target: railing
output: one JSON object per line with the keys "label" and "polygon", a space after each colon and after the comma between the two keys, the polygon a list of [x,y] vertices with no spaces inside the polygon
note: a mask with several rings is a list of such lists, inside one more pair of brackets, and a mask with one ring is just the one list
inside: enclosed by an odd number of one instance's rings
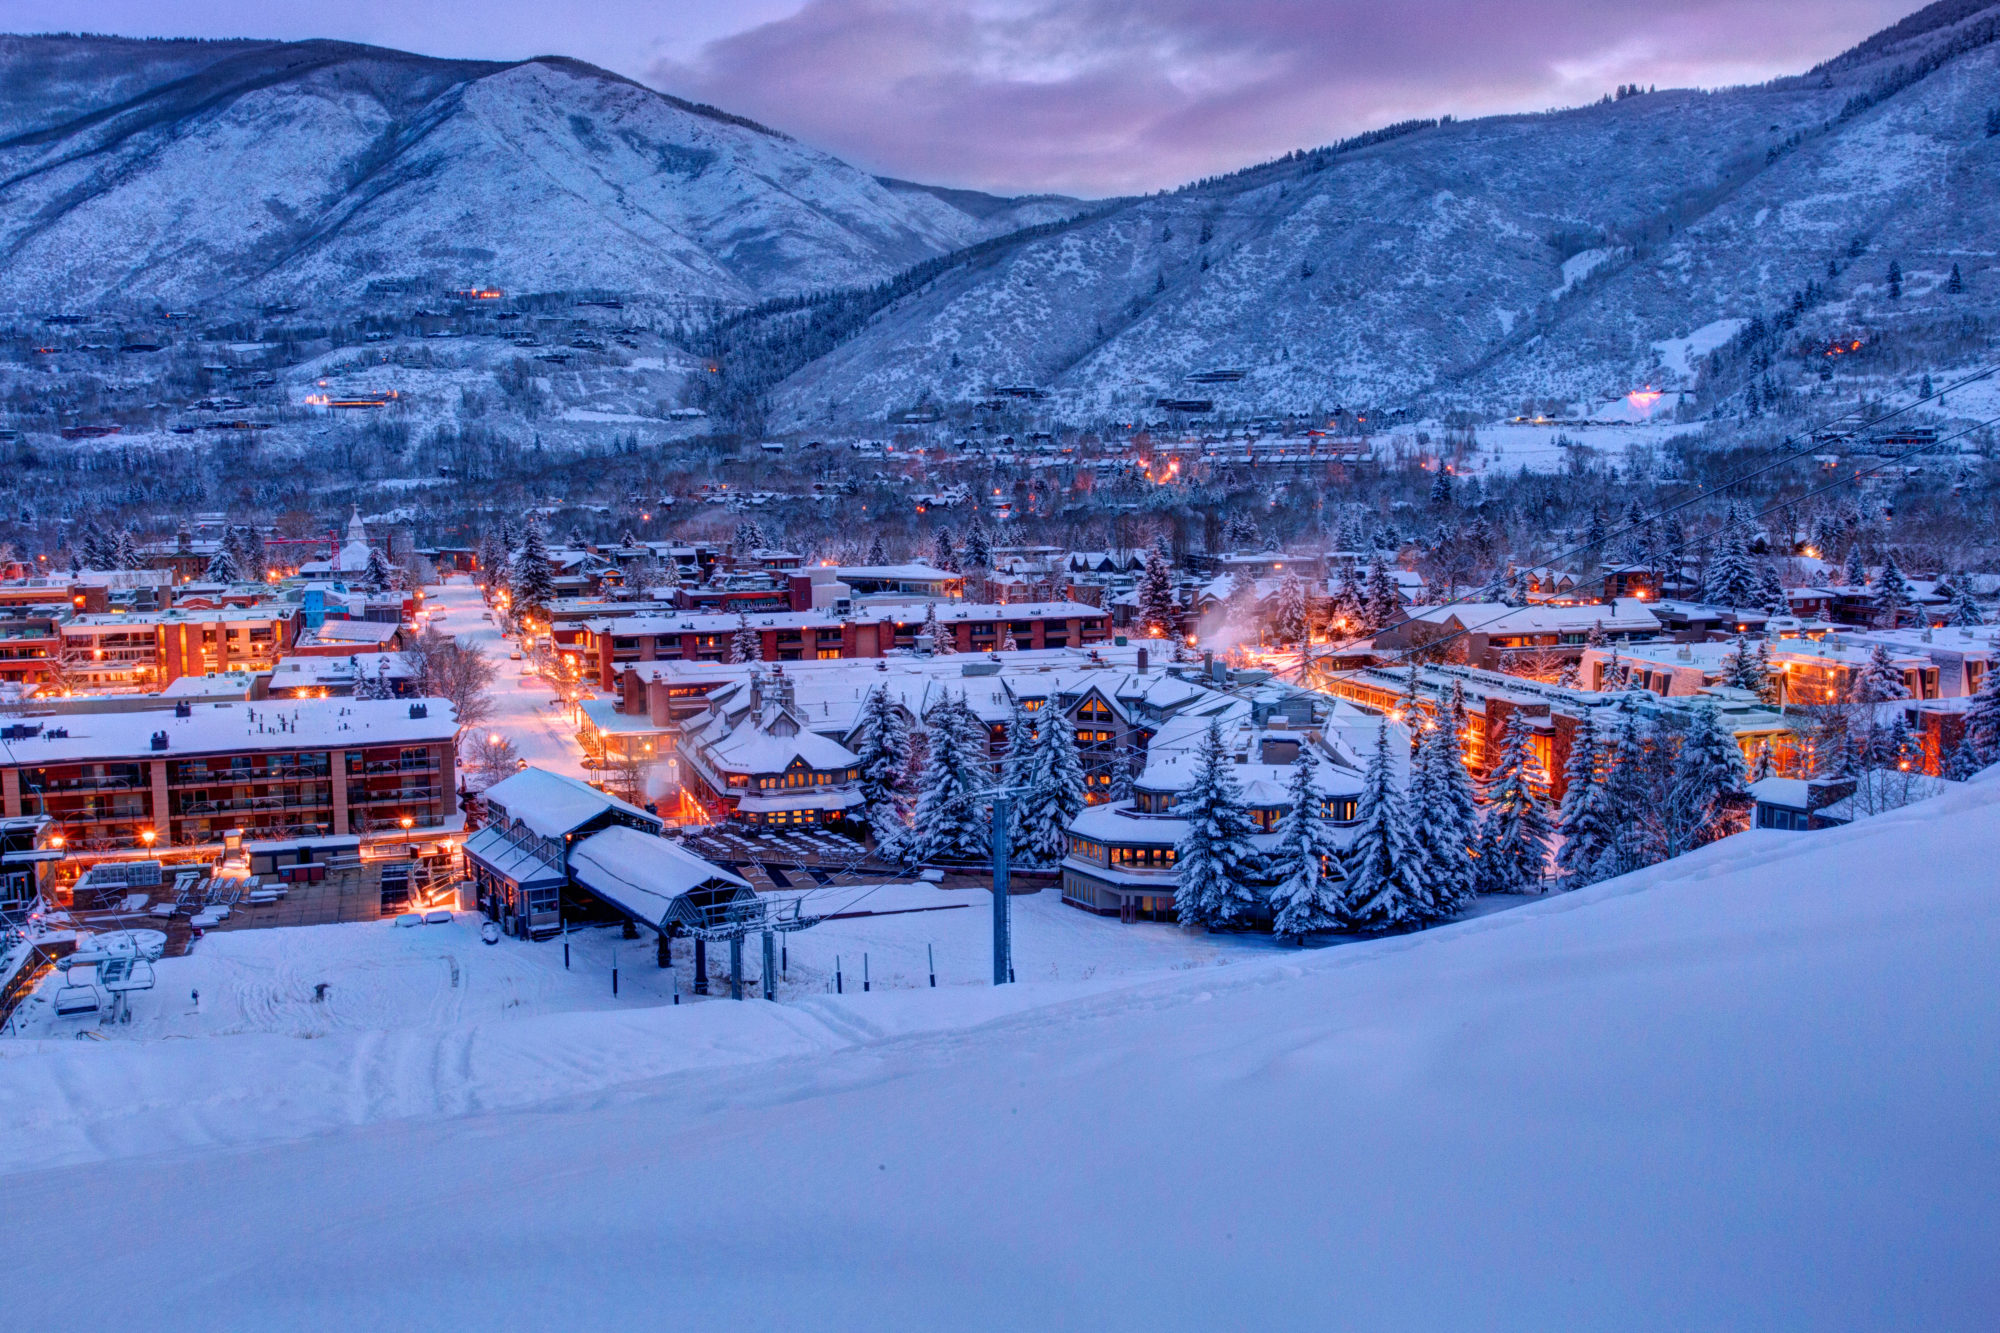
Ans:
{"label": "railing", "polygon": [[429,757],[423,760],[376,761],[364,764],[361,771],[364,775],[372,776],[392,774],[402,772],[427,772],[436,770],[441,766],[435,757]]}

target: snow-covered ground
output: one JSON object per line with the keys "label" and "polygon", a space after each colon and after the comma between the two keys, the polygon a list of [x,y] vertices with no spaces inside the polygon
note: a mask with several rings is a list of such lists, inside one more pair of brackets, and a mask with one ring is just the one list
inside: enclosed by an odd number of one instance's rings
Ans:
{"label": "snow-covered ground", "polygon": [[[325,1035],[0,1043],[7,1153],[0,1207],[31,1221],[38,1250],[88,1261],[23,1265],[10,1279],[10,1301],[87,1318],[134,1308],[155,1328],[605,1327],[674,1324],[830,1328],[1992,1328],[1999,1317],[1996,1101],[2000,1101],[2000,904],[1989,869],[2000,854],[2000,785],[1989,780],[1841,831],[1749,833],[1635,876],[1436,931],[1314,953],[1245,947],[1187,969],[1042,980],[1037,900],[1021,900],[1022,985],[957,984],[758,1002],[547,1012],[511,1019],[503,998],[607,981],[557,977],[552,946],[477,946],[459,926],[403,932],[402,1006],[441,1005],[428,1028],[329,1030]],[[207,941],[187,965],[252,970],[248,950],[294,931]],[[386,1086],[436,1087],[462,1069],[471,1092],[398,1108]],[[1079,931],[1145,948],[1179,935],[1074,918]],[[940,937],[984,923],[977,909],[858,922],[921,922]],[[298,974],[271,988],[273,1011],[306,1017]],[[47,1144],[49,1171],[12,1145]],[[444,953],[460,956],[456,1001]]]}
{"label": "snow-covered ground", "polygon": [[493,692],[495,710],[482,729],[510,739],[521,756],[533,765],[576,776],[586,776],[581,766],[583,752],[561,708],[550,706],[556,692],[549,683],[526,673],[527,660],[510,660],[515,645],[502,636],[498,622],[480,619],[487,609],[479,592],[467,576],[458,575],[444,584],[425,587],[425,606],[432,610],[443,609],[446,613],[438,628],[454,635],[462,643],[482,647],[493,661],[497,672]]}

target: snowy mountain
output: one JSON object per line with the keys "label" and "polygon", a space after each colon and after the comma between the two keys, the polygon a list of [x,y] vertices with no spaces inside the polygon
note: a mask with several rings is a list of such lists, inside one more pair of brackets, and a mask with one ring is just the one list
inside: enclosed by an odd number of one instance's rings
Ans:
{"label": "snowy mountain", "polygon": [[[2000,10],[1989,3],[1945,0],[1805,75],[1753,88],[1645,93],[1571,111],[1408,126],[1161,195],[1104,206],[1051,233],[984,250],[877,312],[835,351],[797,369],[775,395],[781,423],[797,425],[830,411],[863,420],[978,399],[999,384],[1038,384],[1073,409],[1123,415],[1165,396],[1206,398],[1235,413],[1457,402],[1513,410],[1525,399],[1586,400],[1699,380],[1707,355],[1756,317],[1773,318],[1801,292],[1812,299],[1799,333],[1950,341],[1960,316],[2000,313],[2000,267],[1991,240],[2000,219],[2000,143],[1987,122],[2000,100]],[[1188,375],[1221,368],[1246,371],[1238,383],[1189,385]],[[1888,294],[1891,261],[1903,270],[1902,296]],[[1945,290],[1957,263],[1964,291]]]}
{"label": "snowy mountain", "polygon": [[[506,64],[438,60],[341,43],[143,42],[99,38],[0,38],[0,304],[34,309],[358,298],[387,287],[491,285],[522,292],[598,289],[670,303],[739,303],[816,288],[873,282],[923,260],[1019,226],[1013,201],[885,182],[743,118],[674,99],[584,64],[556,58]],[[1062,215],[1069,200],[1021,200],[1027,221]]]}

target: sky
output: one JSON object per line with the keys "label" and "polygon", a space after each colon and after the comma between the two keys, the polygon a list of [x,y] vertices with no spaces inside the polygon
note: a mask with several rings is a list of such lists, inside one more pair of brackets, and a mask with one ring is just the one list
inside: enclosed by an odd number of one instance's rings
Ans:
{"label": "sky", "polygon": [[1920,0],[1138,0],[345,0],[337,5],[290,0],[0,0],[0,31],[70,30],[153,36],[336,37],[444,56],[510,59],[550,53],[574,56],[668,91],[747,115],[880,174],[1006,193],[1053,192],[1098,196],[1164,188],[1410,117],[1542,110],[1592,101],[1621,84],[1720,87],[1802,71],[1917,8]]}

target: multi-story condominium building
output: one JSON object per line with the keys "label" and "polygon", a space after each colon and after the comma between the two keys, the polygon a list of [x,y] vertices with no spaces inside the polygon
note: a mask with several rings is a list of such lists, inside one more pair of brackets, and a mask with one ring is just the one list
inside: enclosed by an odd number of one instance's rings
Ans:
{"label": "multi-story condominium building", "polygon": [[182,676],[241,670],[268,671],[292,646],[301,626],[300,606],[290,603],[264,602],[251,607],[208,610],[171,609],[147,612],[78,615],[62,626],[62,653],[81,683],[91,687],[156,691]]}
{"label": "multi-story condominium building", "polygon": [[1102,609],[1073,602],[1006,604],[945,602],[866,606],[841,615],[831,611],[771,612],[746,616],[694,614],[639,616],[585,622],[574,646],[561,650],[577,657],[581,668],[596,676],[602,689],[615,690],[623,667],[640,662],[701,661],[720,663],[730,656],[732,640],[745,623],[757,635],[763,662],[785,662],[884,657],[898,649],[915,649],[931,614],[959,653],[987,653],[1011,645],[1020,650],[1085,647],[1110,640],[1109,616]]}
{"label": "multi-story condominium building", "polygon": [[73,712],[0,727],[0,816],[49,816],[61,845],[79,851],[200,845],[220,841],[224,830],[241,829],[251,838],[294,838],[448,827],[457,817],[455,715],[448,701],[320,699],[274,702],[181,703],[157,710]]}

